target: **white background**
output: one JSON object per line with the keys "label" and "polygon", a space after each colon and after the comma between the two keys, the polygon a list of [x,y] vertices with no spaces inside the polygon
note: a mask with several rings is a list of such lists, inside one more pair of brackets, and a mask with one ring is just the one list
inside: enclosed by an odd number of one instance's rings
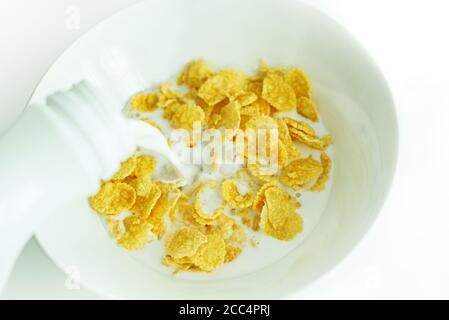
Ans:
{"label": "white background", "polygon": [[[332,271],[304,290],[289,297],[293,299],[334,298],[442,298],[449,299],[449,194],[447,185],[449,180],[449,48],[448,40],[449,26],[449,3],[445,0],[307,0],[314,6],[319,7],[348,28],[366,47],[381,67],[391,86],[396,101],[400,128],[400,154],[397,172],[391,193],[377,222],[352,254]],[[38,0],[0,0],[0,101],[17,101],[13,105],[0,103],[0,131],[10,125],[21,111],[39,79],[62,50],[95,23],[137,0]],[[0,295],[2,299],[29,298],[101,298],[86,290],[68,290],[65,285],[66,277],[46,256],[35,240],[31,240],[19,260],[5,291]],[[80,8],[80,30],[68,30],[65,23],[70,4]]]}

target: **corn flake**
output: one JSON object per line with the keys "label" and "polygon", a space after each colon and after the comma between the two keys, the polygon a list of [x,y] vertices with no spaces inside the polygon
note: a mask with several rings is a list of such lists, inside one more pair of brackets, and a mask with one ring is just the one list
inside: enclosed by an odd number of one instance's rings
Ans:
{"label": "corn flake", "polygon": [[283,190],[278,187],[271,187],[265,190],[266,204],[268,211],[268,218],[272,226],[276,229],[280,227],[284,224],[287,217],[291,212],[295,212],[300,206],[298,202],[287,192]]}
{"label": "corn flake", "polygon": [[300,130],[294,129],[295,128],[290,128],[290,133],[293,140],[297,141],[313,149],[319,150],[323,151],[327,149],[332,142],[332,138],[329,134],[322,136],[324,137],[320,138],[316,136],[309,135]]}
{"label": "corn flake", "polygon": [[287,124],[281,119],[277,119],[277,125],[279,140],[283,145],[285,148],[286,156],[286,160],[289,159],[293,159],[301,157],[301,153],[296,147],[290,135],[290,133]]}
{"label": "corn flake", "polygon": [[247,238],[245,230],[240,226],[234,222],[230,228],[230,235],[225,238],[226,250],[225,261],[226,263],[230,262],[234,260],[242,253],[243,249],[246,244],[246,240]]}
{"label": "corn flake", "polygon": [[133,110],[139,112],[150,112],[156,110],[158,103],[158,99],[159,101],[158,95],[153,93],[138,93],[138,94],[134,96],[131,100],[130,105]]}
{"label": "corn flake", "polygon": [[176,210],[177,201],[180,199],[181,193],[175,194],[162,194],[156,203],[153,209],[150,213],[148,220],[151,225],[152,225],[151,230],[156,236],[159,239],[161,239],[165,233],[166,227],[166,222],[165,217],[171,215],[173,210]]}
{"label": "corn flake", "polygon": [[239,102],[241,106],[246,106],[251,104],[258,100],[258,95],[253,92],[246,92],[244,93],[243,93],[237,97],[237,101]]}
{"label": "corn flake", "polygon": [[297,121],[293,119],[289,118],[283,118],[282,121],[284,121],[289,128],[291,131],[291,129],[295,129],[303,132],[308,135],[313,136],[317,135],[316,134],[315,131],[310,125],[306,123],[301,121]]}
{"label": "corn flake", "polygon": [[136,166],[134,171],[134,175],[137,177],[152,177],[150,176],[154,173],[157,164],[156,159],[151,156],[147,155],[141,155],[137,157],[136,162]]}
{"label": "corn flake", "polygon": [[151,224],[146,220],[138,216],[133,215],[124,219],[123,224],[124,222],[125,231],[118,241],[118,244],[122,247],[130,251],[135,250],[140,250],[144,248],[148,243],[152,242],[153,238],[151,235]]}
{"label": "corn flake", "polygon": [[225,261],[226,251],[226,245],[221,232],[217,229],[213,229],[207,232],[207,242],[201,246],[197,252],[191,257],[193,264],[197,266],[204,271],[209,272],[214,270],[218,268],[223,265]]}
{"label": "corn flake", "polygon": [[134,206],[130,209],[133,213],[145,219],[149,217],[152,211],[162,194],[161,191],[157,185],[153,183],[151,183],[148,188],[147,192],[142,196],[137,196]]}
{"label": "corn flake", "polygon": [[232,99],[236,97],[245,92],[247,81],[247,75],[242,72],[236,70],[230,69],[226,69],[219,72],[213,76],[208,79],[200,88],[198,92],[198,96],[202,98],[204,101],[210,105],[214,105],[220,102],[226,98]]}
{"label": "corn flake", "polygon": [[118,172],[115,173],[111,179],[114,180],[122,180],[126,178],[131,175],[134,171],[136,167],[137,161],[135,156],[132,156],[127,160],[123,162],[122,163],[120,168]]}
{"label": "corn flake", "polygon": [[307,158],[294,160],[284,168],[281,172],[280,177],[280,181],[287,186],[297,190],[303,187],[314,180],[319,177],[323,170],[320,162],[316,160],[311,156]]}
{"label": "corn flake", "polygon": [[241,209],[250,207],[252,205],[254,196],[253,194],[249,192],[242,195],[240,194],[238,189],[237,184],[234,179],[228,179],[222,183],[222,190],[225,201],[231,205],[237,208]]}
{"label": "corn flake", "polygon": [[207,242],[207,237],[200,231],[196,228],[192,227],[183,227],[179,229],[167,239],[165,246],[167,254],[176,259],[185,257],[189,257],[193,255],[198,251],[199,247]]}
{"label": "corn flake", "polygon": [[121,221],[117,219],[113,219],[109,217],[108,216],[105,220],[105,222],[107,226],[108,232],[112,239],[116,240],[120,238],[123,235],[124,231],[124,226],[122,226],[122,222]]}
{"label": "corn flake", "polygon": [[292,87],[287,83],[286,83],[282,77],[278,75],[273,73],[269,73],[265,78],[263,83],[263,87],[262,98],[275,108],[280,111],[288,111],[294,109],[296,106],[296,96],[294,91]]}
{"label": "corn flake", "polygon": [[239,129],[240,127],[240,108],[241,108],[240,104],[236,101],[230,103],[221,109],[220,114],[220,119],[217,125],[225,129]]}
{"label": "corn flake", "polygon": [[310,98],[304,97],[300,97],[297,102],[297,112],[304,117],[311,120],[315,122],[319,121],[319,119],[318,110],[316,105]]}
{"label": "corn flake", "polygon": [[316,182],[310,189],[310,191],[316,192],[320,192],[324,190],[327,182],[330,178],[330,174],[332,165],[332,161],[330,157],[325,153],[323,152],[320,157],[321,163],[323,170],[321,174],[318,178]]}
{"label": "corn flake", "polygon": [[134,204],[136,200],[136,193],[134,189],[126,183],[116,182],[108,182],[102,185],[98,193],[90,198],[90,203],[93,209],[97,211],[98,213],[108,215],[116,215],[122,212],[122,211],[130,209]]}
{"label": "corn flake", "polygon": [[311,85],[310,81],[304,71],[300,69],[296,68],[292,68],[285,73],[285,80],[293,89],[298,99],[302,97],[311,98],[312,93],[311,92]]}
{"label": "corn flake", "polygon": [[177,80],[177,84],[180,85],[186,84],[188,86],[193,89],[199,89],[207,80],[213,73],[212,69],[209,63],[203,59],[199,59],[194,61],[187,65],[183,71],[179,76]]}
{"label": "corn flake", "polygon": [[274,228],[268,217],[268,208],[264,207],[261,214],[260,229],[266,234],[276,239],[286,241],[291,240],[304,229],[304,222],[301,216],[295,212],[291,212],[284,215],[284,222],[279,228]]}
{"label": "corn flake", "polygon": [[261,212],[265,204],[266,197],[265,195],[265,191],[270,188],[274,187],[278,187],[278,183],[274,181],[275,182],[270,182],[263,185],[258,191],[254,199],[252,207],[253,207],[256,211]]}
{"label": "corn flake", "polygon": [[200,107],[196,105],[183,105],[178,107],[171,118],[171,125],[176,129],[182,128],[188,130],[192,130],[195,122],[201,123],[201,125],[205,123],[205,115],[204,110]]}

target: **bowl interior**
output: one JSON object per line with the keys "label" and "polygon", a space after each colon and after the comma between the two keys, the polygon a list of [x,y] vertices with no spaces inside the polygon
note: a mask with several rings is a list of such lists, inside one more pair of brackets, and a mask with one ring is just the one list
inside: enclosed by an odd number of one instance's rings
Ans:
{"label": "bowl interior", "polygon": [[314,84],[314,94],[320,108],[323,120],[334,139],[334,180],[329,200],[318,225],[303,244],[275,263],[245,276],[223,280],[193,281],[168,277],[145,267],[117,248],[104,231],[97,217],[89,213],[85,200],[67,204],[66,208],[51,217],[37,232],[38,239],[51,258],[64,270],[69,266],[78,266],[82,284],[98,293],[115,298],[276,298],[287,294],[314,280],[339,262],[357,243],[376,217],[387,193],[396,163],[397,129],[394,107],[389,91],[382,76],[370,58],[348,33],[325,15],[295,0],[147,0],[122,11],[96,26],[64,52],[45,76],[33,96],[32,102],[40,102],[49,94],[86,78],[109,85],[123,102],[134,92],[173,78],[186,62],[195,58],[204,57],[216,67],[232,66],[251,72],[257,68],[259,59],[263,58],[271,65],[300,66],[308,72]]}

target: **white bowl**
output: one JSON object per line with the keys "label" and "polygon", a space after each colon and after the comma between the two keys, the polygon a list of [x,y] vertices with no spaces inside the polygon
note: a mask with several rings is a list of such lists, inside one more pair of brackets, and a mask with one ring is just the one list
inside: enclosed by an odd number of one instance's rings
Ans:
{"label": "white bowl", "polygon": [[273,65],[300,66],[308,72],[314,84],[316,100],[320,107],[323,120],[335,140],[334,150],[335,160],[334,180],[327,205],[317,226],[302,244],[276,262],[249,274],[224,280],[209,278],[204,281],[187,280],[165,275],[143,265],[118,248],[108,237],[97,217],[91,213],[84,198],[76,203],[69,203],[38,230],[37,238],[50,257],[65,271],[70,265],[78,267],[83,285],[104,296],[117,298],[279,298],[299,289],[325,273],[343,259],[360,240],[378,214],[388,191],[395,167],[398,138],[395,110],[387,84],[375,64],[355,40],[341,27],[320,12],[294,0],[148,0],[123,10],[95,27],[64,52],[47,73],[38,87],[31,101],[40,101],[47,95],[85,78],[105,83],[117,92],[117,99],[123,100],[136,91],[172,78],[191,59],[204,57],[217,67],[231,66],[254,72],[260,57]]}

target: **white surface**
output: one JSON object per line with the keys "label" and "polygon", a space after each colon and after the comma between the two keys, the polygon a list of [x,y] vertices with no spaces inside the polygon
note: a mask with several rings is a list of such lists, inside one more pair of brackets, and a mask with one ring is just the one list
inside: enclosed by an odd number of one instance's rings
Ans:
{"label": "white surface", "polygon": [[[382,67],[392,83],[396,97],[401,129],[401,154],[396,182],[388,202],[375,226],[356,251],[340,266],[313,285],[290,298],[366,298],[449,297],[448,261],[447,252],[449,219],[447,215],[448,205],[443,193],[443,182],[448,176],[448,150],[446,146],[448,115],[448,100],[443,91],[447,85],[446,76],[448,69],[448,46],[440,42],[448,26],[443,20],[447,4],[443,1],[362,1],[341,0],[337,1],[314,1],[316,5],[323,4],[328,12],[332,12],[362,40]],[[50,290],[43,293],[41,276],[29,277],[31,271],[24,255],[3,297],[68,297],[69,293],[60,285],[61,277],[57,272],[44,283]],[[62,287],[62,291],[53,290],[52,284]],[[43,261],[33,257],[33,264]]]}

